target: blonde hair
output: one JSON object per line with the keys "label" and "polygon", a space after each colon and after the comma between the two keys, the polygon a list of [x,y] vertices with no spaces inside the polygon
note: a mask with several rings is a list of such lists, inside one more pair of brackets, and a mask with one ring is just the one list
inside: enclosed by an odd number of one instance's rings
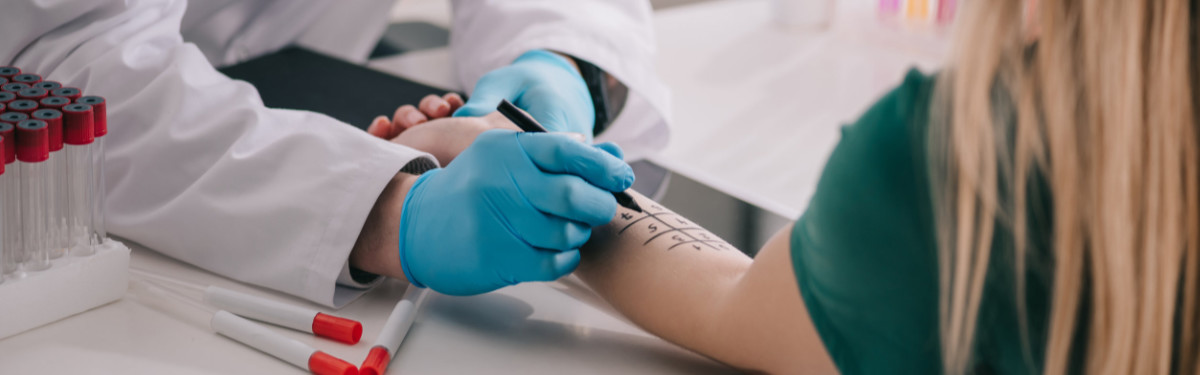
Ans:
{"label": "blonde hair", "polygon": [[[937,89],[930,148],[939,233],[943,367],[948,374],[970,372],[980,306],[996,229],[1010,229],[1014,240],[1014,277],[1022,331],[1028,343],[1024,301],[1025,260],[1029,251],[1029,189],[1036,175],[1043,176],[1052,198],[1053,223],[1048,251],[1053,260],[1050,315],[1043,373],[1062,374],[1075,370],[1104,374],[1197,373],[1197,245],[1200,241],[1200,174],[1195,116],[1197,67],[1191,0],[1041,0],[1031,5],[1015,0],[980,0],[964,2],[955,53]],[[1072,351],[1083,353],[1081,369],[1072,369]],[[1037,33],[1021,26],[1027,13]],[[1086,333],[1086,342],[1075,341],[1077,329]]]}

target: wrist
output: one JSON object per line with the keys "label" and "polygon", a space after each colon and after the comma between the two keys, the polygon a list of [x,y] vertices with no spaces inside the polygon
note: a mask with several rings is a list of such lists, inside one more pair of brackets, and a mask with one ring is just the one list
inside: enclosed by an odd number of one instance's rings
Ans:
{"label": "wrist", "polygon": [[403,172],[399,172],[394,176],[381,193],[365,222],[358,238],[350,254],[349,260],[351,267],[374,274],[405,280],[398,253],[399,226],[406,197],[419,176]]}

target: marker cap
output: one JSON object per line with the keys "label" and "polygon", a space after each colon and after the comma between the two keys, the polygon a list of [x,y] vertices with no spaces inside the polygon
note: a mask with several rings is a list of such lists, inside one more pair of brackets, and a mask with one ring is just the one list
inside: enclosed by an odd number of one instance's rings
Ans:
{"label": "marker cap", "polygon": [[362,324],[356,321],[321,313],[317,313],[312,322],[312,330],[315,335],[327,338],[352,345],[356,344],[360,341],[362,334]]}
{"label": "marker cap", "polygon": [[17,93],[20,98],[24,99],[28,99],[32,100],[37,101],[48,96],[49,92],[44,89],[33,87],[32,87],[22,90]]}
{"label": "marker cap", "polygon": [[21,73],[20,69],[15,67],[9,66],[0,66],[0,77],[10,78],[10,77],[18,75]]}
{"label": "marker cap", "polygon": [[8,103],[17,99],[17,97],[15,93],[7,91],[0,91],[0,103]]}
{"label": "marker cap", "polygon": [[16,147],[15,143],[16,139],[15,132],[15,125],[8,123],[0,122],[0,134],[3,138],[4,147],[3,160],[4,164],[13,163],[16,161]]}
{"label": "marker cap", "polygon": [[101,137],[107,134],[108,130],[107,124],[106,101],[103,97],[97,96],[86,96],[77,100],[77,103],[89,105],[93,108],[93,122],[95,137]]}
{"label": "marker cap", "polygon": [[54,96],[65,97],[73,101],[80,98],[82,96],[82,92],[80,89],[72,87],[62,87],[51,91],[51,95]]}
{"label": "marker cap", "polygon": [[31,87],[28,84],[16,82],[11,82],[0,86],[0,90],[11,92],[15,94],[20,91]]}
{"label": "marker cap", "polygon": [[91,144],[94,140],[93,118],[92,107],[82,104],[71,104],[63,107],[62,111],[64,116],[63,125],[64,143],[72,145],[84,145]]}
{"label": "marker cap", "polygon": [[32,85],[42,81],[42,76],[35,74],[30,74],[27,73],[23,74],[16,75],[10,78],[11,81],[16,82],[24,83],[28,85]]}
{"label": "marker cap", "polygon": [[8,108],[8,112],[15,112],[24,113],[28,115],[37,110],[38,106],[37,102],[27,99],[20,99],[12,101],[7,104]]}
{"label": "marker cap", "polygon": [[33,87],[43,89],[48,91],[56,89],[62,87],[61,83],[54,81],[42,81],[35,84],[31,86]]}
{"label": "marker cap", "polygon": [[69,104],[71,104],[71,100],[65,97],[57,96],[52,96],[41,99],[39,102],[39,107],[45,109],[50,109],[61,110],[61,108]]}
{"label": "marker cap", "polygon": [[375,346],[370,350],[368,355],[360,367],[359,371],[360,375],[383,375],[385,372],[390,362],[390,356],[386,348],[379,346]]}
{"label": "marker cap", "polygon": [[17,159],[23,162],[32,163],[43,162],[47,160],[49,156],[49,141],[48,143],[49,130],[46,122],[39,120],[26,120],[19,123],[16,130],[17,134],[16,144],[17,150]]}
{"label": "marker cap", "polygon": [[325,353],[320,351],[316,351],[310,357],[308,363],[308,368],[311,373],[318,375],[358,375],[358,370],[354,365]]}
{"label": "marker cap", "polygon": [[45,121],[49,129],[49,152],[55,152],[61,150],[64,143],[63,138],[62,115],[60,111],[53,109],[40,109],[31,114],[33,119]]}

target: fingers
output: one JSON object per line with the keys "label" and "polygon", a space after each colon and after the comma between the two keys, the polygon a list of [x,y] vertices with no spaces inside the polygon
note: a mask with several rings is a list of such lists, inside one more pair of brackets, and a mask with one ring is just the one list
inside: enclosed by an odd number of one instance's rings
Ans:
{"label": "fingers", "polygon": [[610,142],[599,143],[593,146],[600,149],[619,159],[624,159],[623,151],[617,144]]}
{"label": "fingers", "polygon": [[540,267],[532,267],[527,270],[527,274],[519,276],[525,281],[554,281],[573,272],[578,266],[580,262],[580,254],[578,250],[572,250],[563,252],[545,251],[541,251],[537,254]]}
{"label": "fingers", "polygon": [[452,113],[462,107],[466,103],[463,99],[459,94],[455,93],[449,93],[442,96],[442,98],[450,105],[450,112]]}
{"label": "fingers", "polygon": [[569,138],[553,134],[539,133],[519,133],[518,138],[519,143],[536,166],[546,172],[572,174],[582,178],[593,185],[612,192],[623,191],[631,186],[634,180],[633,171],[626,163],[607,152],[593,146],[575,141]]}
{"label": "fingers", "polygon": [[415,107],[411,105],[405,105],[398,108],[393,115],[393,133],[390,137],[395,137],[400,133],[407,129],[428,121],[428,117]]}
{"label": "fingers", "polygon": [[419,110],[426,116],[431,119],[443,118],[448,116],[452,113],[451,111],[450,104],[442,97],[434,95],[428,95],[421,100],[418,105]]}
{"label": "fingers", "polygon": [[[617,203],[611,193],[596,187],[575,176],[565,175],[550,175],[545,178],[539,179],[534,183],[522,184],[518,181],[519,187],[527,200],[540,212],[573,221],[587,224],[589,228],[607,223],[616,215]],[[579,247],[577,246],[569,247],[554,247],[559,249]]]}
{"label": "fingers", "polygon": [[523,89],[523,85],[519,84],[511,74],[506,73],[506,69],[500,68],[485,75],[478,81],[470,98],[464,105],[452,114],[456,117],[470,116],[475,117],[482,116],[495,111],[497,106],[502,99],[514,100]]}
{"label": "fingers", "polygon": [[385,116],[377,116],[367,128],[368,133],[374,136],[385,139],[390,139],[391,127],[392,122]]}
{"label": "fingers", "polygon": [[519,217],[510,217],[509,223],[512,227],[513,232],[527,244],[533,247],[549,250],[562,251],[581,248],[591,236],[591,226],[586,224],[569,220],[530,210]]}

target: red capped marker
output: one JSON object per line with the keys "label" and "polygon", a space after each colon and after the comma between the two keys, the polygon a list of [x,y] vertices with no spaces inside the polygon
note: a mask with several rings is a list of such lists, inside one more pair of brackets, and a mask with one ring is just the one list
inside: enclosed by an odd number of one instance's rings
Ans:
{"label": "red capped marker", "polygon": [[426,289],[417,287],[409,286],[402,300],[397,303],[376,340],[375,344],[370,350],[360,369],[360,373],[364,375],[380,375],[385,374],[391,360],[397,352],[415,320],[418,308],[426,293]]}
{"label": "red capped marker", "polygon": [[356,321],[321,313],[317,311],[262,298],[215,286],[206,287],[204,299],[207,303],[240,316],[308,333],[353,345],[360,341],[362,333],[362,324]]}
{"label": "red capped marker", "polygon": [[213,317],[210,323],[211,328],[218,333],[239,342],[280,359],[299,368],[306,369],[314,374],[321,375],[358,375],[358,370],[354,365],[313,348],[296,340],[290,339],[251,321],[223,310],[217,312]]}

